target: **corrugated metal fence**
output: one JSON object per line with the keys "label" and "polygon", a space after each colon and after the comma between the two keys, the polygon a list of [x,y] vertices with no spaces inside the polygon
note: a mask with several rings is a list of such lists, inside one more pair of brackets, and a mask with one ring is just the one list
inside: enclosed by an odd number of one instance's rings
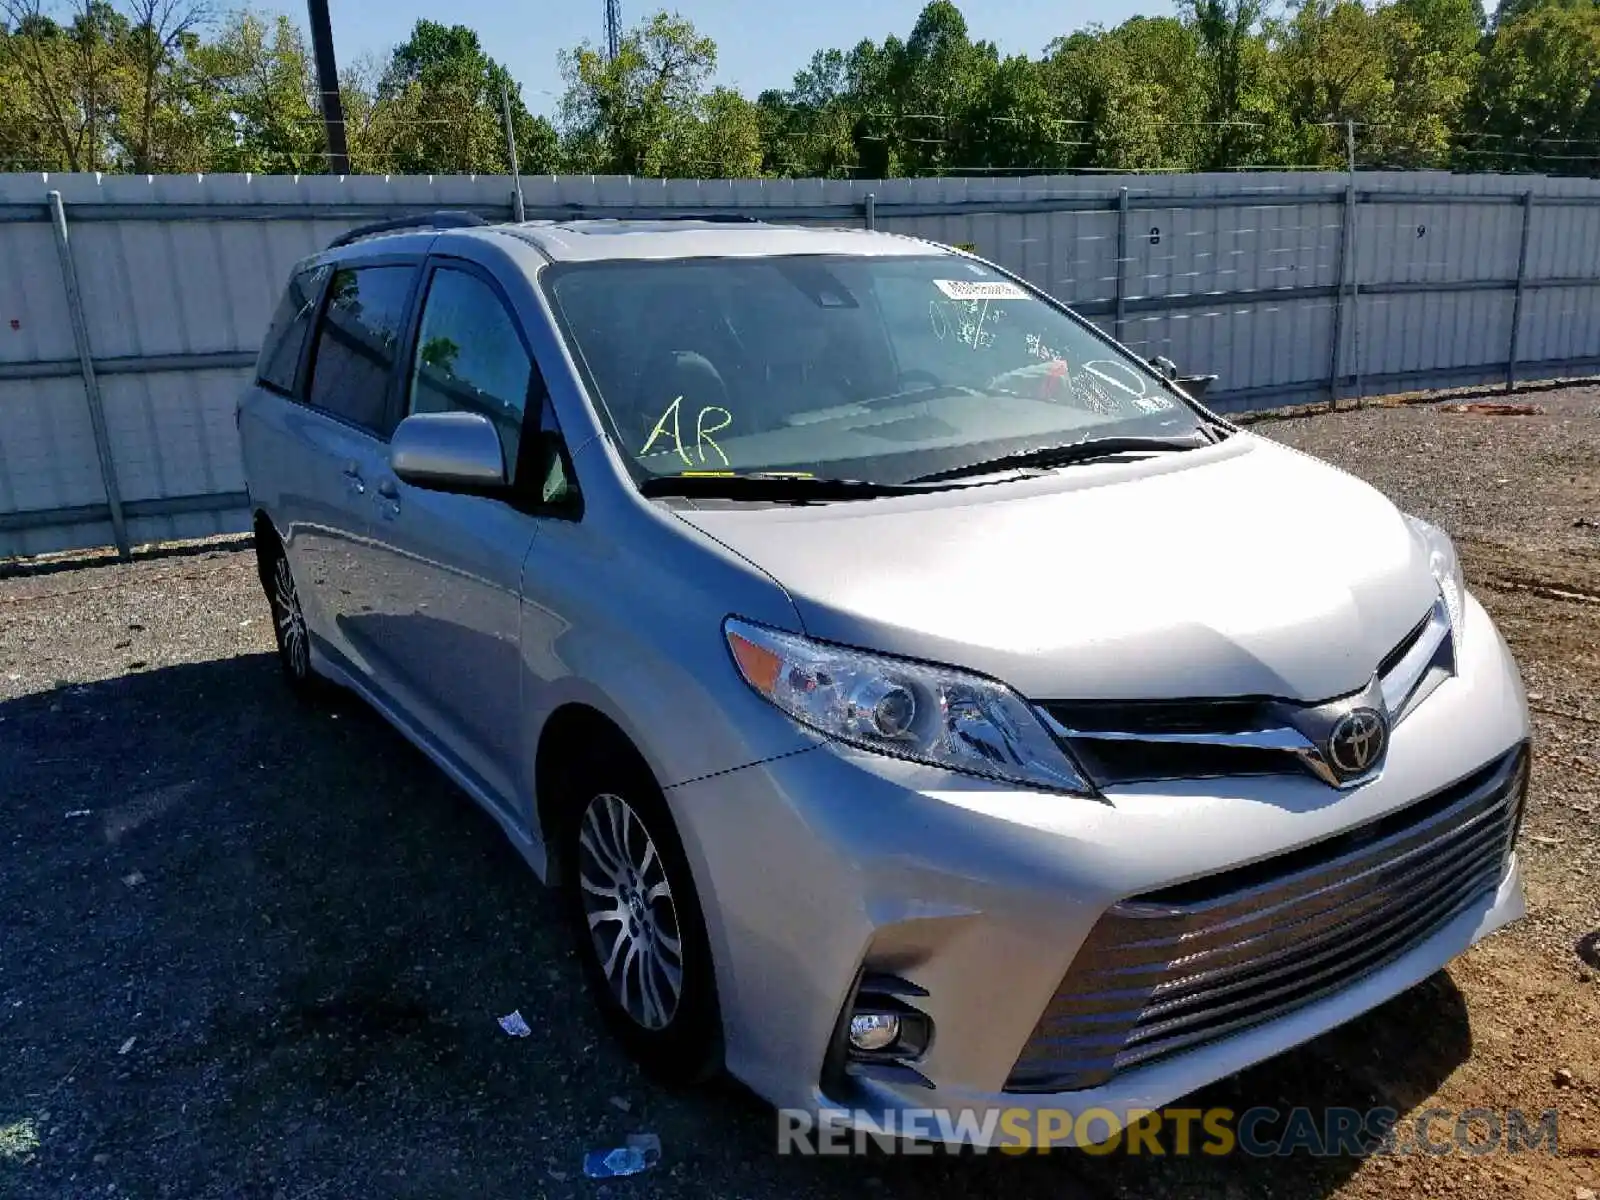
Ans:
{"label": "corrugated metal fence", "polygon": [[[1600,370],[1600,181],[1430,173],[1291,174],[860,181],[658,181],[609,178],[525,178],[520,193],[528,218],[756,210],[771,221],[868,226],[971,247],[1075,306],[1144,356],[1167,355],[1185,371],[1220,375],[1210,400],[1223,412],[1413,388],[1570,376]],[[513,213],[514,181],[501,177],[127,177],[0,175],[0,557],[238,531],[249,527],[232,409],[291,264],[359,222],[434,208],[464,208],[505,220]]]}

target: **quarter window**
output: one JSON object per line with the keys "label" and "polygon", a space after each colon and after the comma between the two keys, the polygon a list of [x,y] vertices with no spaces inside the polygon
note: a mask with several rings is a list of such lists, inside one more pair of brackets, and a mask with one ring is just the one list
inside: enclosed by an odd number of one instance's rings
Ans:
{"label": "quarter window", "polygon": [[307,402],[342,419],[386,437],[388,431],[387,408],[390,379],[396,359],[415,269],[405,265],[336,270],[329,285],[329,296],[319,330]]}
{"label": "quarter window", "polygon": [[258,361],[258,382],[288,395],[295,394],[300,359],[314,318],[316,305],[330,268],[325,265],[295,273],[275,312]]}

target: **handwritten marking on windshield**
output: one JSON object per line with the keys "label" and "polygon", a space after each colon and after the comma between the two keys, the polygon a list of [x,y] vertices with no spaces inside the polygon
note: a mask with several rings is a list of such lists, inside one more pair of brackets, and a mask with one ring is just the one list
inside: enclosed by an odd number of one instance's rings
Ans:
{"label": "handwritten marking on windshield", "polygon": [[991,300],[931,300],[929,304],[930,325],[936,338],[945,342],[953,335],[957,341],[972,350],[987,349],[994,345],[995,337],[992,327],[1004,317],[1005,310],[996,306],[991,312]]}
{"label": "handwritten marking on windshield", "polygon": [[[718,405],[706,405],[699,410],[695,424],[694,448],[700,464],[706,463],[706,446],[710,446],[725,466],[730,465],[730,460],[712,436],[731,425],[734,418],[730,411]],[[692,467],[696,461],[685,447],[681,429],[681,410],[684,397],[680,394],[672,401],[654,427],[647,441],[639,452],[640,456],[648,454],[659,439],[665,437],[670,439],[672,448],[684,463]],[[719,423],[709,424],[708,419],[715,420],[718,415],[722,418]]]}
{"label": "handwritten marking on windshield", "polygon": [[648,454],[658,439],[668,434],[667,424],[670,417],[671,423],[670,434],[674,448],[684,463],[693,466],[693,460],[683,448],[680,429],[680,411],[683,398],[680,394],[673,400],[654,427],[647,441],[640,451],[641,456]]}
{"label": "handwritten marking on windshield", "polygon": [[[711,435],[725,429],[732,424],[733,414],[728,410],[720,406],[710,405],[701,408],[697,416],[696,425],[696,448],[701,462],[705,462],[705,446],[709,445],[721,459],[724,466],[732,465],[726,455]],[[707,418],[709,414],[719,414],[723,419],[720,423],[708,427]]]}
{"label": "handwritten marking on windshield", "polygon": [[1060,354],[1053,348],[1044,343],[1041,337],[1036,334],[1028,334],[1025,340],[1028,354],[1033,357],[1042,361],[1055,361],[1061,358]]}

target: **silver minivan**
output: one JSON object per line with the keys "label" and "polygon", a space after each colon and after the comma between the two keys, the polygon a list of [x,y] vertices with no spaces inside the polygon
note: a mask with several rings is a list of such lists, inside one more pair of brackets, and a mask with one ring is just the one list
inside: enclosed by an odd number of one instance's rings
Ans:
{"label": "silver minivan", "polygon": [[626,1048],[662,1079],[692,1080],[724,1067],[779,1107],[878,1122],[926,1109],[972,1114],[962,1137],[993,1142],[1000,1112],[1071,1115],[1155,1107],[1347,1020],[1422,979],[1524,910],[1514,846],[1528,777],[1529,720],[1519,674],[1495,626],[1465,587],[1451,540],[1348,474],[1238,428],[1048,296],[976,256],[904,236],[721,220],[580,220],[489,225],[459,213],[358,229],[294,271],[239,414],[259,561],[289,685],[308,696],[330,681],[360,694],[494,816],[542,880],[564,891],[593,993]]}

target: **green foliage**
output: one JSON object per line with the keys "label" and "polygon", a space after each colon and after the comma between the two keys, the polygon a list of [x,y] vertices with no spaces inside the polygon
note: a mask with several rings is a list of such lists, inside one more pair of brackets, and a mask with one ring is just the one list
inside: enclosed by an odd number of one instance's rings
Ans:
{"label": "green foliage", "polygon": [[[348,64],[341,82],[353,168],[364,173],[506,173],[507,109],[522,172],[618,173],[644,176],[872,178],[922,174],[1345,166],[1353,127],[1358,165],[1594,173],[1600,165],[1600,4],[1595,0],[1505,0],[1490,24],[1482,0],[1281,0],[1179,0],[1178,14],[1065,32],[1036,55],[1005,55],[973,35],[957,3],[930,0],[905,35],[816,50],[789,86],[750,99],[716,83],[717,46],[682,15],[658,11],[627,32],[613,60],[588,42],[559,54],[566,89],[554,122],[527,110],[517,85],[469,27],[419,20],[406,41],[379,58]],[[317,172],[328,164],[318,91],[306,37],[292,19],[243,10],[218,18],[205,0],[0,0],[0,169]]]}
{"label": "green foliage", "polygon": [[1553,173],[1594,173],[1600,149],[1600,5],[1590,4],[1552,4],[1530,9],[1499,27],[1478,71],[1467,107],[1467,129],[1457,154],[1466,169],[1529,170]]}

